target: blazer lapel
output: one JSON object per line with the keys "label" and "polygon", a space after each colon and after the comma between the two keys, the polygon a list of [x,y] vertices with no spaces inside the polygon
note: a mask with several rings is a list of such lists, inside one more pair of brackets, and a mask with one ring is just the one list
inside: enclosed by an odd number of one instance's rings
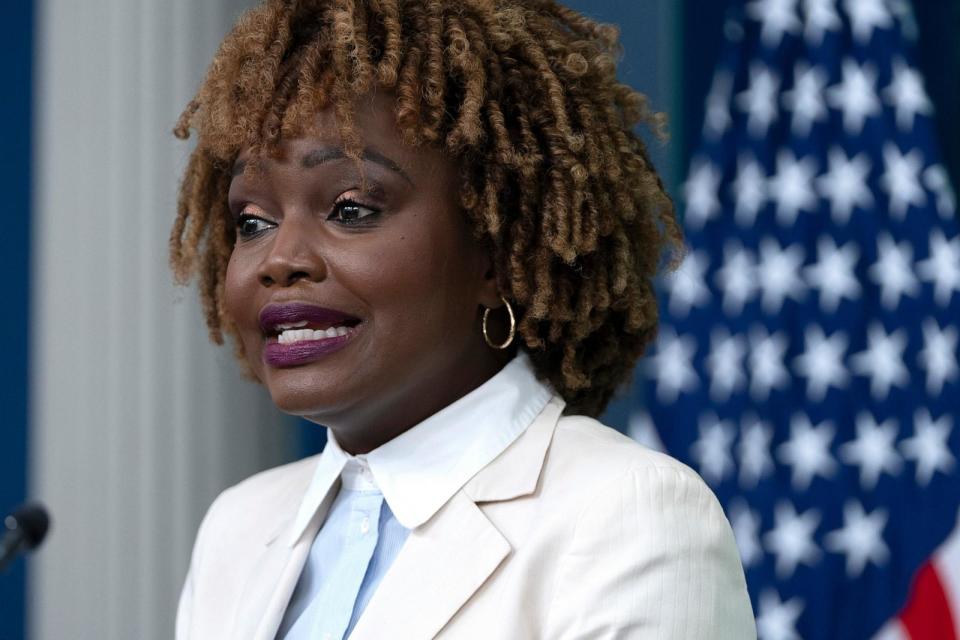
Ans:
{"label": "blazer lapel", "polygon": [[466,495],[459,491],[431,520],[411,532],[399,554],[360,618],[351,636],[351,640],[377,640],[387,637],[397,640],[433,638],[454,614],[490,576],[511,550],[509,543]]}
{"label": "blazer lapel", "polygon": [[379,640],[387,636],[394,640],[422,640],[435,637],[456,613],[490,577],[512,550],[511,545],[484,514],[477,503],[508,500],[533,493],[536,489],[544,458],[564,405],[562,399],[554,398],[519,438],[459,491],[426,523],[412,531],[394,562],[378,587],[350,636],[351,640]]}
{"label": "blazer lapel", "polygon": [[270,537],[262,548],[260,556],[249,573],[250,577],[238,602],[232,632],[226,637],[241,638],[252,638],[256,640],[274,640],[293,592],[298,582],[314,539],[336,495],[336,491],[330,491],[311,520],[307,528],[291,547],[285,538],[293,521],[286,523]]}

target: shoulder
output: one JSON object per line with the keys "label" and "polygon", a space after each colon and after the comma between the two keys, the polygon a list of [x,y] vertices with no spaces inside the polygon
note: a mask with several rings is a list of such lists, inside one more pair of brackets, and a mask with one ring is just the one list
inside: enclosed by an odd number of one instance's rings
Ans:
{"label": "shoulder", "polygon": [[264,521],[274,523],[283,519],[285,515],[293,516],[313,476],[318,456],[313,456],[260,472],[224,490],[212,503],[201,527],[201,531],[218,528],[223,523],[228,523],[230,528],[240,531],[254,531],[263,526]]}

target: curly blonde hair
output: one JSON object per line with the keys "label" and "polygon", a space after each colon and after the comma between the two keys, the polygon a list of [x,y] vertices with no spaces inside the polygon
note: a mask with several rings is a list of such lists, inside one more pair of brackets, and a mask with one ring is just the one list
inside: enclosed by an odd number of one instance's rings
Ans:
{"label": "curly blonde hair", "polygon": [[236,331],[223,305],[225,272],[236,236],[226,204],[232,165],[242,149],[254,155],[275,153],[282,139],[309,133],[313,114],[329,105],[334,109],[347,153],[358,159],[362,147],[351,108],[357,97],[378,88],[395,95],[395,121],[409,145],[436,145],[458,164],[461,174],[460,203],[477,237],[491,251],[499,289],[517,312],[519,345],[529,353],[537,371],[567,400],[567,412],[599,415],[657,331],[657,306],[652,281],[668,250],[677,254],[682,241],[671,201],[634,127],[643,123],[658,131],[663,123],[650,110],[645,96],[616,80],[617,32],[551,0],[269,0],[245,14],[223,41],[198,92],[179,119],[174,134],[186,139],[194,129],[198,139],[181,184],[178,212],[170,237],[170,261],[178,282],[186,283],[196,274],[211,338],[218,344]]}

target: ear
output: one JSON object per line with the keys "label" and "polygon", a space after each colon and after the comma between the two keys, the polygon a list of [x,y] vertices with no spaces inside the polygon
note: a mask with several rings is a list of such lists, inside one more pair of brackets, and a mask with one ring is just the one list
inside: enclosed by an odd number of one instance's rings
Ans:
{"label": "ear", "polygon": [[478,303],[485,307],[494,309],[503,306],[497,283],[497,274],[490,251],[485,250],[480,252],[477,271],[480,277],[480,282],[478,299]]}

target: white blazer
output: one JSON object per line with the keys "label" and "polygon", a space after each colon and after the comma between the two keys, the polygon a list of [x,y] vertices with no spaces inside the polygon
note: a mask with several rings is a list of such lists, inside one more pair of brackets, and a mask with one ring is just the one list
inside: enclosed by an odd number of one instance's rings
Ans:
{"label": "white blazer", "polygon": [[[563,400],[556,396],[519,438],[464,486],[429,521],[413,530],[349,636],[354,640],[496,639],[601,640],[753,639],[756,633],[744,577],[730,527],[714,495],[694,471],[667,456],[650,450],[582,415],[562,417]],[[331,494],[293,547],[283,543],[313,476],[315,456],[256,475],[223,493],[212,505],[200,527],[178,612],[177,640],[273,640],[315,537],[333,498]]]}

